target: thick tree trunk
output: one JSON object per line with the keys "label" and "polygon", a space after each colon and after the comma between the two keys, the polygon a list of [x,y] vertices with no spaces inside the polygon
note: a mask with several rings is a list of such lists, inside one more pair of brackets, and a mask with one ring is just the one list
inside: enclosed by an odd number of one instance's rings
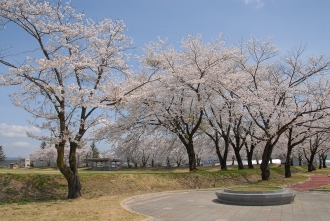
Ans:
{"label": "thick tree trunk", "polygon": [[198,170],[196,166],[196,160],[195,153],[190,153],[188,154],[189,158],[189,169],[190,171],[194,171]]}
{"label": "thick tree trunk", "polygon": [[292,158],[291,157],[292,153],[292,149],[293,149],[291,145],[288,145],[287,150],[286,158],[285,167],[285,178],[287,178],[291,177],[291,162]]}
{"label": "thick tree trunk", "polygon": [[308,172],[313,172],[311,171],[315,170],[315,168],[313,164],[315,154],[312,152],[309,160],[308,161]]}
{"label": "thick tree trunk", "polygon": [[213,141],[215,145],[216,153],[219,160],[220,165],[220,169],[223,170],[228,170],[227,167],[227,159],[229,146],[229,142],[225,142],[224,152],[223,157],[220,150],[219,141],[219,135],[216,131],[214,136],[213,136],[210,134],[206,133]]}
{"label": "thick tree trunk", "polygon": [[221,170],[227,170],[227,166],[226,159],[225,160],[222,156],[218,145],[216,145],[216,153],[218,157],[220,165]]}
{"label": "thick tree trunk", "polygon": [[308,172],[313,172],[311,171],[315,170],[315,168],[313,164],[314,163],[308,163]]}
{"label": "thick tree trunk", "polygon": [[75,199],[81,196],[81,185],[78,172],[76,161],[76,152],[77,144],[75,143],[70,143],[69,165],[69,167],[66,166],[64,162],[64,151],[65,143],[63,142],[57,145],[56,144],[57,154],[58,152],[57,160],[57,164],[62,174],[63,174],[67,181],[68,185],[68,193],[67,198],[70,199]]}
{"label": "thick tree trunk", "polygon": [[241,139],[239,134],[236,134],[235,136],[234,143],[231,139],[230,142],[234,150],[236,160],[238,165],[238,169],[241,170],[239,169],[244,169],[243,163],[242,160],[240,153],[242,146],[243,148],[244,142],[244,140],[242,143],[242,139]]}
{"label": "thick tree trunk", "polygon": [[146,157],[147,156],[143,156],[141,160],[142,162],[142,167],[146,167],[148,161],[150,156]]}
{"label": "thick tree trunk", "polygon": [[262,180],[268,180],[270,175],[269,167],[267,158],[263,158],[262,161],[262,163],[260,165]]}
{"label": "thick tree trunk", "polygon": [[75,199],[81,196],[81,185],[79,176],[77,172],[73,173],[72,172],[71,178],[72,179],[68,180],[68,199]]}
{"label": "thick tree trunk", "polygon": [[196,155],[194,151],[192,139],[186,146],[186,148],[188,156],[189,162],[188,161],[189,167],[189,171],[193,171],[194,172],[198,170],[196,164],[197,163],[196,159]]}
{"label": "thick tree trunk", "polygon": [[307,160],[308,166],[308,172],[313,172],[311,171],[315,170],[315,168],[313,164],[315,154],[314,151],[311,151],[309,158],[306,153],[305,149],[302,151],[304,151],[304,155],[306,160]]}
{"label": "thick tree trunk", "polygon": [[291,158],[287,159],[289,158],[286,158],[285,167],[285,178],[290,178],[291,176]]}
{"label": "thick tree trunk", "polygon": [[234,150],[236,158],[236,160],[238,165],[238,169],[244,169],[243,163],[242,160],[240,153],[240,149],[239,151],[236,147]]}
{"label": "thick tree trunk", "polygon": [[253,154],[247,154],[248,167],[249,169],[253,169],[254,168],[252,160],[253,160],[252,155]]}
{"label": "thick tree trunk", "polygon": [[249,149],[246,143],[245,144],[247,156],[248,166],[249,169],[253,169],[254,167],[252,161],[253,157],[253,153],[255,146],[252,144],[251,143],[250,150]]}
{"label": "thick tree trunk", "polygon": [[272,152],[272,146],[269,140],[266,144],[262,157],[262,163],[260,165],[262,180],[268,180],[270,175],[269,164],[270,157]]}
{"label": "thick tree trunk", "polygon": [[220,169],[223,170],[228,170],[227,165],[228,147],[229,146],[225,144],[225,148],[223,156],[221,155],[220,148],[218,144],[216,144],[216,151],[219,161],[220,165]]}
{"label": "thick tree trunk", "polygon": [[323,168],[327,168],[326,161],[327,157],[328,156],[323,154],[322,156]]}

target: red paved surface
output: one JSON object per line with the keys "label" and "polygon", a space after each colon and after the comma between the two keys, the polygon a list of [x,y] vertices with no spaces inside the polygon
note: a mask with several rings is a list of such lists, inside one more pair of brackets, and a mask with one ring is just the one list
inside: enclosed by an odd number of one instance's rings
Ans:
{"label": "red paved surface", "polygon": [[288,187],[288,189],[292,189],[298,191],[307,191],[311,189],[315,188],[329,184],[330,184],[330,177],[327,175],[311,175],[309,179],[309,180],[299,184],[293,185],[295,186]]}

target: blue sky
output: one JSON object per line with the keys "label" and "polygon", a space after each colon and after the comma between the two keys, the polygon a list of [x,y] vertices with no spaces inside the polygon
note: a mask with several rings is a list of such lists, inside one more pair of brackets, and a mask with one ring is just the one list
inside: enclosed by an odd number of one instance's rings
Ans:
{"label": "blue sky", "polygon": [[[282,54],[300,44],[307,44],[306,55],[317,55],[322,53],[330,57],[330,0],[324,0],[313,1],[309,0],[119,0],[72,0],[72,4],[78,12],[84,12],[86,18],[91,18],[97,21],[107,18],[123,20],[127,27],[127,35],[133,38],[135,49],[129,53],[141,55],[143,46],[150,41],[156,41],[158,36],[169,39],[168,42],[178,47],[181,38],[189,34],[202,34],[204,41],[210,41],[221,33],[226,40],[228,46],[235,44],[242,40],[248,40],[251,34],[260,39],[267,39],[270,35]],[[28,124],[26,120],[31,118],[25,111],[12,105],[7,95],[15,90],[15,87],[0,87],[0,143],[4,148],[5,154],[9,157],[28,157],[29,153],[39,148],[41,142],[26,137],[25,132],[27,130],[39,134],[43,132]],[[31,44],[36,45],[21,31],[10,26],[6,29],[0,31],[0,48],[6,48],[10,47],[15,51],[21,51]],[[109,149],[109,145],[99,144],[98,147],[102,150]],[[6,72],[7,68],[0,64],[0,73]],[[9,61],[14,62],[13,58],[8,58]]]}

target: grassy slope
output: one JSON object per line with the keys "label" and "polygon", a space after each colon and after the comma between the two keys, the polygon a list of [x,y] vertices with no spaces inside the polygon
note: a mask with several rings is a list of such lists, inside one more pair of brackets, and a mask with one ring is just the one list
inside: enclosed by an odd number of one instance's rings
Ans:
{"label": "grassy slope", "polygon": [[[234,166],[227,171],[218,171],[218,167],[201,167],[199,171],[195,173],[187,173],[187,168],[171,169],[156,169],[152,168],[135,170],[129,169],[113,172],[98,172],[85,170],[81,170],[80,174],[82,186],[82,198],[74,201],[65,200],[67,188],[65,179],[57,170],[51,169],[24,169],[14,170],[0,169],[0,213],[9,220],[17,220],[23,217],[33,219],[37,216],[39,220],[61,220],[65,218],[74,219],[75,216],[79,216],[81,220],[139,220],[143,218],[142,216],[130,213],[120,207],[120,201],[128,197],[140,194],[156,192],[189,189],[222,188],[241,185],[284,186],[293,184],[307,179],[306,174],[301,172],[305,171],[306,167],[293,167],[291,172],[299,173],[288,179],[283,178],[283,167],[276,167],[271,168],[271,179],[268,181],[260,181],[260,169],[251,169],[237,170]],[[327,173],[328,169],[321,172]]]}

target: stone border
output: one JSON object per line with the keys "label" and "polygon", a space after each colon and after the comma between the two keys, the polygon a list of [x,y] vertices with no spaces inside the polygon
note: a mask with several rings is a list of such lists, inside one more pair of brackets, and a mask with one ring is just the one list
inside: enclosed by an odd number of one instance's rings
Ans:
{"label": "stone border", "polygon": [[216,191],[215,193],[221,203],[235,205],[258,206],[266,206],[277,205],[290,204],[294,199],[296,195],[296,191],[283,188],[283,189],[279,190],[261,191],[236,191],[228,189],[220,190]]}

